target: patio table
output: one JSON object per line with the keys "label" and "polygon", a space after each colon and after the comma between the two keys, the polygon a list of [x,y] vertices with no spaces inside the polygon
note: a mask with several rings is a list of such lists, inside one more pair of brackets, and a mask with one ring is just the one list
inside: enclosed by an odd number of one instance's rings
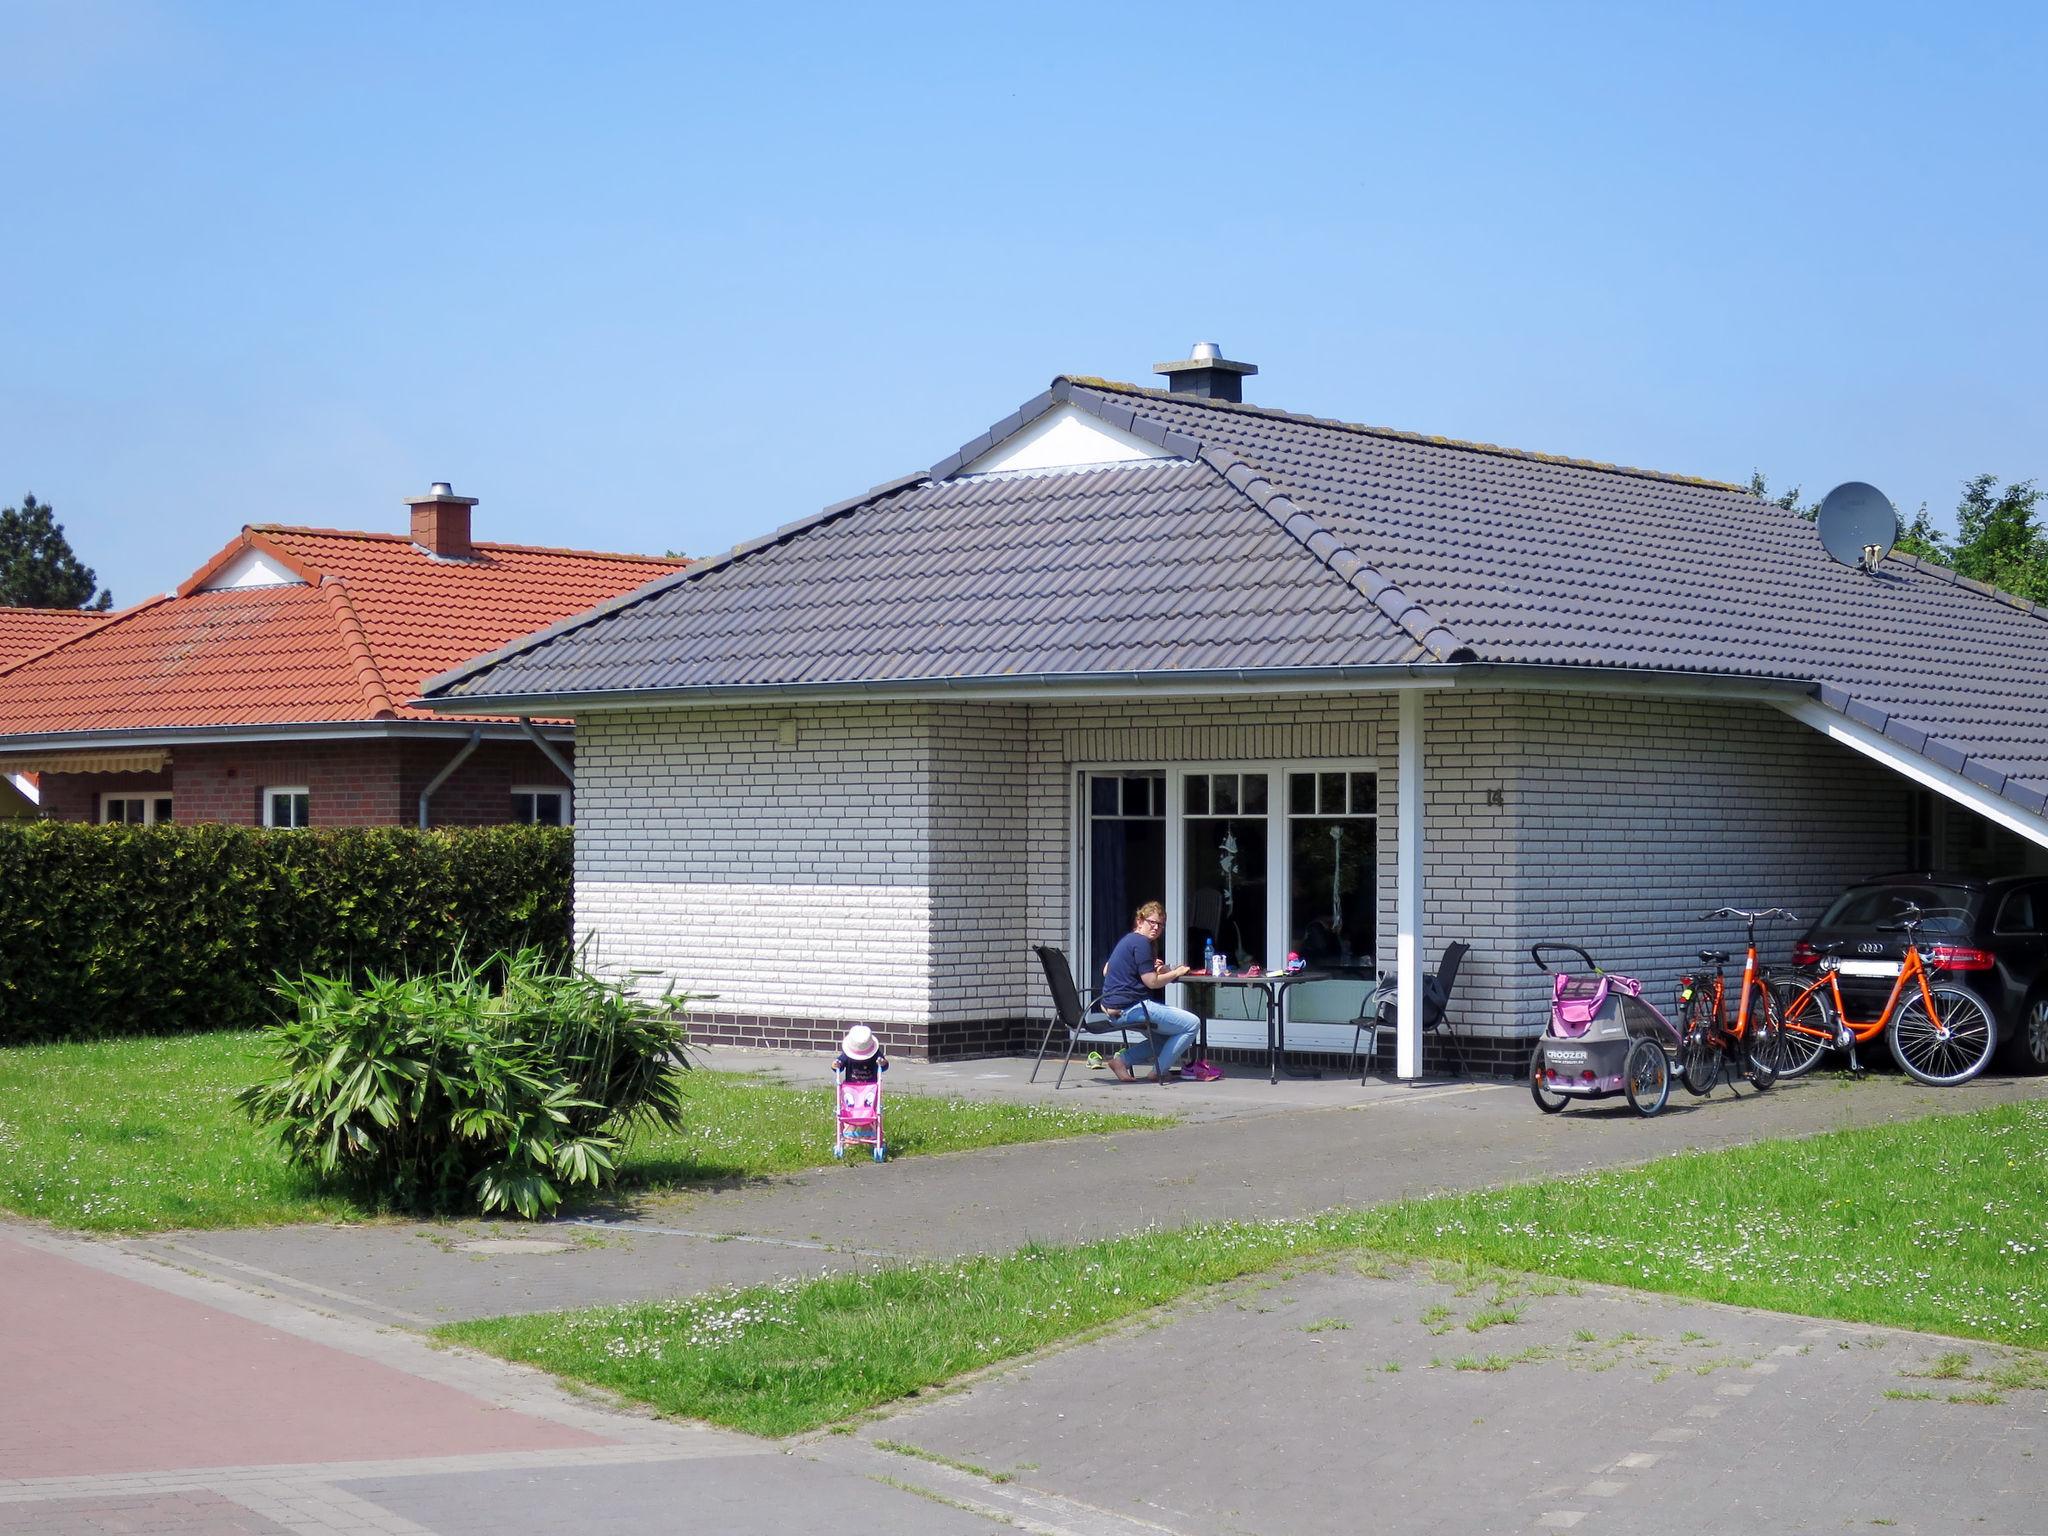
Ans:
{"label": "patio table", "polygon": [[[1317,968],[1252,975],[1235,974],[1215,975],[1195,971],[1180,979],[1184,986],[1208,985],[1222,987],[1257,988],[1264,994],[1266,1016],[1269,1083],[1277,1083],[1280,1059],[1284,1052],[1284,1000],[1287,990],[1296,985],[1324,981],[1371,979],[1371,973],[1361,968]],[[1206,1031],[1209,1015],[1203,1012],[1199,1044],[1206,1054]],[[1301,1078],[1321,1078],[1321,1071],[1290,1071],[1288,1075]]]}

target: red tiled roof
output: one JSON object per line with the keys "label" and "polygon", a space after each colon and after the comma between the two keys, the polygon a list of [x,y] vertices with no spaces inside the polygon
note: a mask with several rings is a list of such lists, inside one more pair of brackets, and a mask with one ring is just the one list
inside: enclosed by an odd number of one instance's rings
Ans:
{"label": "red tiled roof", "polygon": [[68,638],[107,620],[108,614],[80,610],[0,607],[0,669],[47,649]]}
{"label": "red tiled roof", "polygon": [[[679,569],[688,561],[480,543],[474,561],[438,561],[403,536],[257,525],[206,564],[178,592],[82,627],[65,643],[11,666],[0,652],[0,734],[440,717],[403,707],[424,678]],[[247,548],[308,579],[305,585],[193,590]]]}

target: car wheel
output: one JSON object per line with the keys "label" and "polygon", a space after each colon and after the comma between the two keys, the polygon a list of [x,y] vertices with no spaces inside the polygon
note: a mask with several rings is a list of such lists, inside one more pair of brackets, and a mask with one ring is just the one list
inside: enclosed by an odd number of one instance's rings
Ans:
{"label": "car wheel", "polygon": [[2048,1073],[2048,995],[2032,1000],[2020,1021],[2009,1049],[2009,1063],[2016,1070],[2036,1074]]}

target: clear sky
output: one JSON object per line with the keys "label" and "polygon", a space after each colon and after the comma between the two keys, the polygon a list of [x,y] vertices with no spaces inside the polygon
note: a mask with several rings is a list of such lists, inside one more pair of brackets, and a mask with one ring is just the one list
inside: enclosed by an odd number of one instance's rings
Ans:
{"label": "clear sky", "polygon": [[623,550],[710,553],[945,455],[1066,371],[1139,380],[1201,338],[1260,366],[1249,400],[1329,416],[1739,481],[1755,468],[1812,492],[1858,477],[1946,519],[1967,476],[2048,477],[2048,319],[2044,319],[2048,30],[2040,6],[967,5],[682,6],[0,0],[0,504],[43,497],[121,604],[172,586],[250,520],[400,530],[406,497],[438,477],[479,498],[478,536]]}

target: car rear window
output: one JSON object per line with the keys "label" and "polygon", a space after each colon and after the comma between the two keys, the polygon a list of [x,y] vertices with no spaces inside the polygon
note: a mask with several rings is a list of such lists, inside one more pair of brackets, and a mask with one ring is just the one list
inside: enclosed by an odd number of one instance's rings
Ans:
{"label": "car rear window", "polygon": [[1923,932],[1955,934],[1968,930],[1982,894],[1963,887],[1917,882],[1854,887],[1840,895],[1818,925],[1824,928],[1869,928],[1896,923],[1910,903],[1928,912]]}

